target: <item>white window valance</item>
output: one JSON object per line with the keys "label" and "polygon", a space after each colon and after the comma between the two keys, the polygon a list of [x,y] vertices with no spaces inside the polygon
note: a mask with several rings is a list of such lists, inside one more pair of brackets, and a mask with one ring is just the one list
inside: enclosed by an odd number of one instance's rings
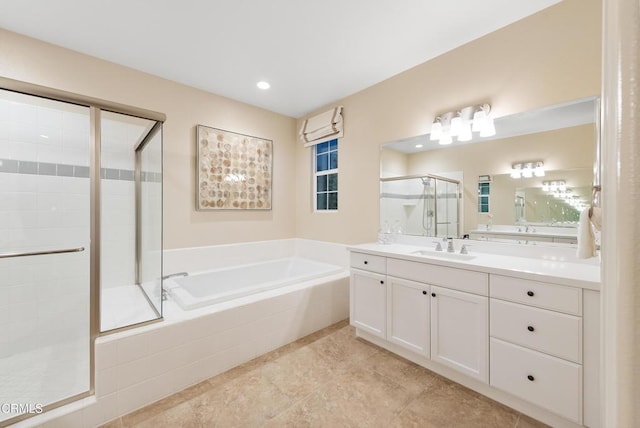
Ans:
{"label": "white window valance", "polygon": [[342,106],[338,106],[330,110],[312,117],[304,121],[300,130],[300,137],[304,143],[305,147],[308,147],[343,136],[343,127]]}

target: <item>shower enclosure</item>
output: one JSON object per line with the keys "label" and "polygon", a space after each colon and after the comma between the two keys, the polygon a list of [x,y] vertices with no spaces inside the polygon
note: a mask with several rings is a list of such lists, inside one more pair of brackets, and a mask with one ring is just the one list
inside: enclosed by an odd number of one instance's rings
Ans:
{"label": "shower enclosure", "polygon": [[461,189],[460,181],[430,174],[421,175],[384,178],[380,178],[380,208],[381,228],[383,232],[400,233],[408,235],[417,235],[433,237],[460,237]]}
{"label": "shower enclosure", "polygon": [[16,81],[0,77],[0,427],[92,394],[93,390],[93,348],[95,339],[99,334],[162,318],[162,126],[164,115]]}

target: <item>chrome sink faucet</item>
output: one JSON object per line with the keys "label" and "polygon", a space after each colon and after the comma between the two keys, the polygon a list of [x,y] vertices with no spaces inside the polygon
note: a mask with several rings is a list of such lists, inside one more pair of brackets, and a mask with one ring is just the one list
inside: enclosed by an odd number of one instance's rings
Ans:
{"label": "chrome sink faucet", "polygon": [[451,238],[447,238],[447,252],[452,253],[456,252],[455,251],[453,243],[453,239]]}

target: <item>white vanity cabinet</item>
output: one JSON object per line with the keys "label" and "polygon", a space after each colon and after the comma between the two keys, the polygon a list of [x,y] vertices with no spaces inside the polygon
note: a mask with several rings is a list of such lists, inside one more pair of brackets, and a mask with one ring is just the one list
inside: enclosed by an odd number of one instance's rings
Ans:
{"label": "white vanity cabinet", "polygon": [[353,326],[368,332],[378,337],[386,338],[386,303],[387,299],[386,276],[386,258],[358,253],[353,253],[351,259],[350,296],[350,319]]}
{"label": "white vanity cabinet", "polygon": [[431,286],[431,356],[432,360],[450,367],[483,382],[488,382],[489,355],[488,332],[488,301],[487,297],[436,286]]}
{"label": "white vanity cabinet", "polygon": [[387,276],[387,340],[428,358],[430,357],[430,286],[423,283]]}
{"label": "white vanity cabinet", "polygon": [[597,289],[559,284],[547,280],[547,276],[539,275],[541,280],[532,280],[530,274],[523,275],[495,267],[444,263],[432,258],[418,259],[389,251],[377,251],[373,254],[352,249],[351,256],[350,321],[361,337],[506,404],[556,426],[576,426],[599,427],[599,293]]}
{"label": "white vanity cabinet", "polygon": [[491,345],[490,368],[490,384],[578,423],[583,423],[583,364],[582,293],[580,289],[555,284],[491,274],[490,281],[491,310],[490,327]]}
{"label": "white vanity cabinet", "polygon": [[[422,283],[430,287],[430,326],[423,326],[430,329],[431,359],[483,382],[488,382],[488,275],[479,272],[387,257],[387,274]],[[398,311],[388,313],[388,317],[392,319],[405,316]]]}

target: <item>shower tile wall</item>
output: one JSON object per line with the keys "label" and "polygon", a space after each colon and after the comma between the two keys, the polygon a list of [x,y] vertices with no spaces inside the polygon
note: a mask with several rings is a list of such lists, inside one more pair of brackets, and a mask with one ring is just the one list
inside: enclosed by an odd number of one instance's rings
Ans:
{"label": "shower tile wall", "polygon": [[[83,253],[8,259],[0,260],[0,359],[16,353],[28,351],[62,341],[71,341],[88,337],[89,308],[85,304],[89,290],[89,206],[88,153],[89,127],[88,109],[73,106],[67,111],[47,107],[45,101],[40,105],[28,105],[20,102],[0,99],[0,253],[81,247],[87,248]],[[67,165],[79,166],[75,170]]]}
{"label": "shower tile wall", "polygon": [[423,206],[424,202],[423,195],[423,185],[419,179],[412,180],[403,180],[382,182],[381,215],[381,221],[387,220],[389,226],[392,227],[397,220],[400,224],[404,233],[415,235],[422,235],[424,231],[422,224]]}
{"label": "shower tile wall", "polygon": [[102,122],[101,147],[101,161],[102,169],[101,191],[102,195],[101,202],[102,243],[101,252],[101,289],[135,284],[135,188],[133,172],[135,168],[134,145],[142,131],[126,124],[104,118]]}

